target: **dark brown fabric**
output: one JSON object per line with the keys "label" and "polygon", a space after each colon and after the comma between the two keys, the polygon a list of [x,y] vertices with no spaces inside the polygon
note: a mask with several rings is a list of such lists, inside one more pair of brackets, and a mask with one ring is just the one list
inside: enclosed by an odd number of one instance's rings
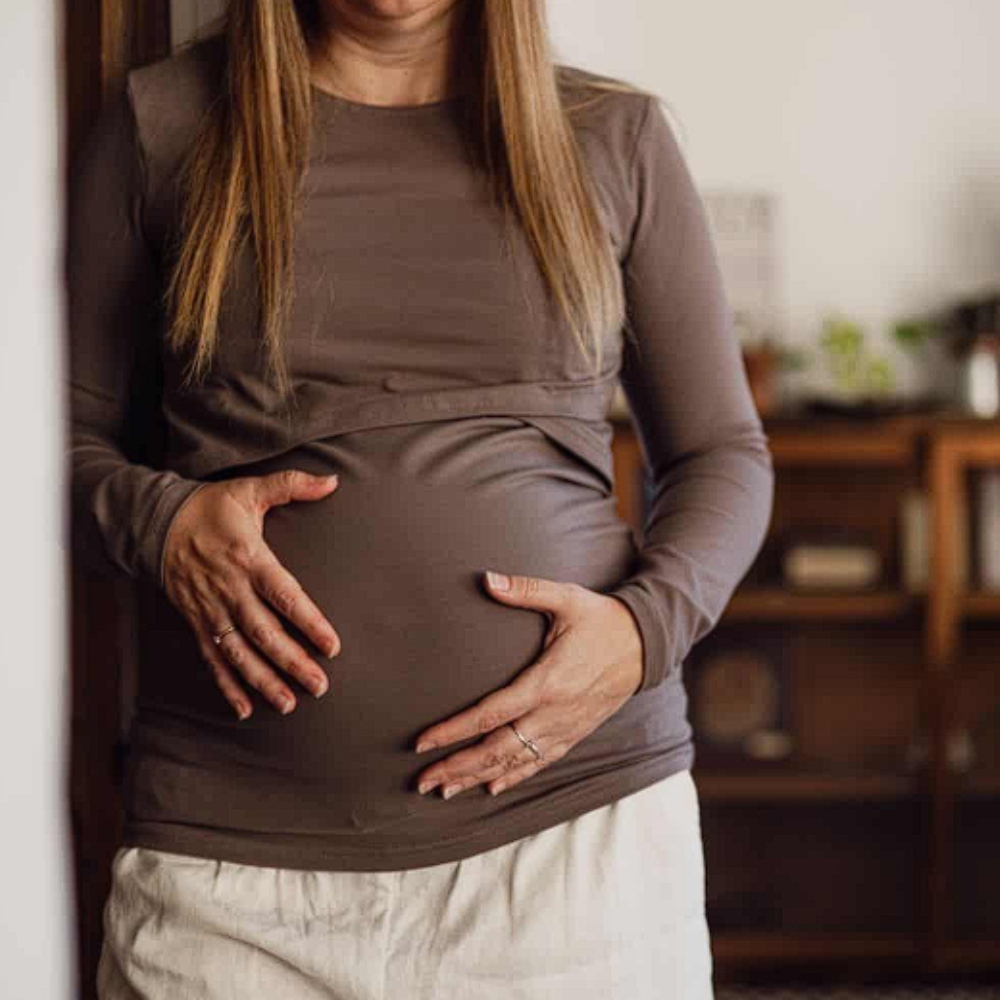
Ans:
{"label": "dark brown fabric", "polygon": [[[296,300],[287,352],[299,399],[292,421],[283,421],[260,364],[250,261],[240,258],[224,306],[219,358],[208,382],[194,390],[178,389],[184,361],[161,347],[164,252],[177,221],[176,171],[218,77],[218,42],[209,39],[170,59],[130,72],[126,93],[108,105],[76,168],[68,246],[72,514],[80,559],[93,568],[125,572],[140,584],[140,684],[128,772],[126,842],[239,862],[317,869],[392,869],[444,862],[506,843],[628,794],[694,763],[682,667],[693,644],[711,630],[761,545],[771,511],[773,472],[765,435],[752,403],[701,200],[659,103],[638,95],[610,94],[581,115],[576,129],[619,262],[635,339],[608,335],[601,374],[593,378],[520,233],[505,247],[502,223],[461,143],[459,98],[405,109],[363,106],[314,89],[314,136],[296,245]],[[339,629],[344,650],[333,662],[319,657],[332,689],[318,701],[302,690],[294,713],[282,717],[254,691],[255,713],[241,723],[216,687],[188,625],[162,593],[159,571],[165,534],[179,507],[205,482],[290,468],[340,473],[340,487],[325,499],[274,508],[265,520],[265,539]],[[643,641],[643,685],[621,710],[562,759],[494,799],[481,786],[446,802],[415,791],[415,775],[457,745],[417,756],[412,748],[416,734],[508,682],[541,653],[545,616],[501,605],[481,589],[485,568],[577,582],[620,599],[634,615]],[[655,488],[641,551],[616,513],[608,404],[620,377],[632,409]]]}

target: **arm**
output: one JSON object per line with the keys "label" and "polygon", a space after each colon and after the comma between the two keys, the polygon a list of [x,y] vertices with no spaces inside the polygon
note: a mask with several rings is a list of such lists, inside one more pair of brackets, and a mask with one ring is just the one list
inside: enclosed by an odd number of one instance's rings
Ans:
{"label": "arm", "polygon": [[762,545],[771,515],[774,473],[766,436],[752,400],[704,208],[659,102],[650,99],[634,150],[633,177],[637,210],[630,246],[622,265],[628,308],[621,377],[653,488],[639,559],[633,573],[608,594],[622,601],[634,615],[643,643],[643,678],[637,693],[658,685],[684,660],[693,645],[713,628]]}
{"label": "arm", "polygon": [[127,89],[113,96],[104,107],[74,166],[70,187],[64,262],[67,292],[68,466],[72,552],[87,568],[105,575],[116,569],[132,577],[144,577],[162,584],[160,564],[166,534],[179,507],[205,483],[137,463],[149,434],[140,417],[141,406],[154,412],[159,402],[158,349],[159,269],[142,232],[144,164]]}

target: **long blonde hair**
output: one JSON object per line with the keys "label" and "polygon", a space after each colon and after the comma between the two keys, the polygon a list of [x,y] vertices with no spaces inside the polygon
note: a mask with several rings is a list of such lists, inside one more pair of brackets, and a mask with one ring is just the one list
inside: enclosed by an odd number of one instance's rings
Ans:
{"label": "long blonde hair", "polygon": [[[226,56],[223,83],[184,162],[181,177],[184,195],[174,262],[164,294],[169,341],[174,350],[195,343],[185,381],[197,381],[207,374],[216,346],[221,305],[233,261],[244,240],[252,240],[259,293],[260,321],[270,375],[283,399],[292,389],[281,345],[292,299],[293,247],[300,184],[309,156],[311,109],[310,44],[320,29],[318,0],[229,0],[227,12],[209,29],[224,37]],[[595,197],[569,116],[610,90],[647,94],[636,85],[588,73],[589,90],[571,107],[560,84],[582,82],[575,70],[551,61],[543,0],[458,0],[465,5],[454,71],[469,84],[467,140],[486,172],[491,189],[509,222],[514,216],[522,226],[550,293],[555,297],[584,355],[590,349],[595,372],[599,370],[604,334],[625,324],[626,308],[612,248],[597,211]]]}

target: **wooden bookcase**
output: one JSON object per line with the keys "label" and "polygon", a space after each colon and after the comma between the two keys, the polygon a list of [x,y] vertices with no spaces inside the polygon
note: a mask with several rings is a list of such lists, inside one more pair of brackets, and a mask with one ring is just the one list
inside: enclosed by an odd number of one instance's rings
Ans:
{"label": "wooden bookcase", "polygon": [[[1000,975],[1000,740],[973,739],[974,759],[956,754],[961,731],[996,717],[1000,698],[1000,594],[962,586],[963,578],[975,582],[975,562],[967,548],[964,578],[959,571],[964,546],[971,547],[971,477],[981,467],[1000,467],[1000,423],[946,413],[864,420],[775,417],[764,421],[776,469],[775,505],[767,540],[713,632],[699,643],[685,662],[685,684],[695,678],[701,652],[713,643],[771,643],[781,650],[795,751],[782,763],[720,765],[696,742],[695,780],[700,792],[707,873],[707,901],[718,980],[796,971],[856,974]],[[780,585],[780,540],[789,529],[829,524],[864,529],[877,547],[885,570],[879,588],[857,593],[797,592]],[[926,585],[907,590],[901,564],[900,526],[903,496],[916,488],[927,496],[929,564]],[[617,421],[614,446],[618,507],[640,539],[645,470],[632,424]]]}

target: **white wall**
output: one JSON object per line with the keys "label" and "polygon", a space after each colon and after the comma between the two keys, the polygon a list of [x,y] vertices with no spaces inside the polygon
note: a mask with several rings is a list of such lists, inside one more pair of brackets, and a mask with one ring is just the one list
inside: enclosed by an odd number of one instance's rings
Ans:
{"label": "white wall", "polygon": [[72,919],[72,876],[66,796],[69,699],[66,617],[62,462],[61,269],[60,145],[55,6],[52,0],[4,4],[0,42],[0,59],[9,83],[0,102],[0,133],[16,138],[6,156],[0,157],[0,407],[0,444],[4,457],[3,487],[0,491],[0,546],[4,568],[0,579],[0,676],[5,707],[0,743],[0,997],[69,998],[76,975]]}
{"label": "white wall", "polygon": [[774,192],[780,199],[785,336],[791,343],[813,343],[824,313],[843,310],[867,325],[874,339],[887,336],[886,325],[899,314],[937,309],[957,294],[1000,283],[1000,108],[995,68],[1000,9],[997,0],[703,0],[684,3],[652,0],[549,0],[550,25],[561,59],[626,78],[655,90],[669,101],[694,175],[701,188],[748,188]]}

